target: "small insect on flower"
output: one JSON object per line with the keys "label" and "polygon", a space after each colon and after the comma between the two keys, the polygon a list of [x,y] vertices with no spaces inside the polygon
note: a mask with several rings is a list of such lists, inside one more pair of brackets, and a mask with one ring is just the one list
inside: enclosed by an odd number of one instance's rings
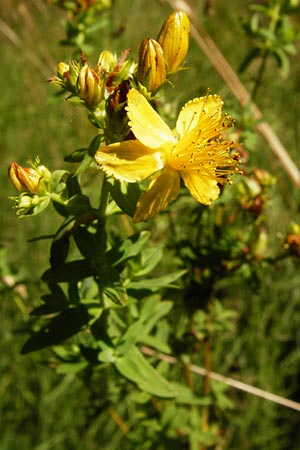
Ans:
{"label": "small insect on flower", "polygon": [[218,95],[208,95],[204,97],[196,98],[186,103],[179,113],[174,134],[142,94],[135,89],[131,89],[128,94],[128,102],[127,111],[130,128],[136,139],[115,143],[98,149],[95,155],[95,160],[104,171],[119,180],[134,182],[144,180],[152,176],[148,189],[140,196],[133,219],[134,223],[147,220],[162,210],[179,195],[181,177],[193,197],[202,204],[208,205],[219,196],[220,192],[219,184],[223,184],[229,181],[232,174],[238,171],[238,157],[236,153],[231,154],[231,148],[236,146],[223,136],[223,132],[234,124],[230,116],[222,115],[223,101]]}

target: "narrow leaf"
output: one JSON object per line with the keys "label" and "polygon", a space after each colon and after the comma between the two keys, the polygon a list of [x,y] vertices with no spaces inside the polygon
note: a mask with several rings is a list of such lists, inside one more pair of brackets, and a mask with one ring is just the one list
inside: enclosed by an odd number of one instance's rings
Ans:
{"label": "narrow leaf", "polygon": [[124,355],[116,359],[115,364],[116,369],[125,377],[137,384],[140,389],[144,391],[159,397],[168,398],[175,397],[177,393],[176,389],[155,369],[151,365],[139,351],[136,347],[132,347],[131,350]]}
{"label": "narrow leaf", "polygon": [[161,277],[150,279],[138,281],[131,281],[128,286],[128,289],[137,290],[149,290],[153,292],[158,290],[163,287],[172,287],[176,288],[177,286],[173,285],[173,282],[181,278],[186,272],[186,270],[181,270]]}

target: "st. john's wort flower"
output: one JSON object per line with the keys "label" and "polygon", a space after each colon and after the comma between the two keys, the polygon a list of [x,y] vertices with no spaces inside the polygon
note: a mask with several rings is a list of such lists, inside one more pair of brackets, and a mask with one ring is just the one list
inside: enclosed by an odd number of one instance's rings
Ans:
{"label": "st. john's wort flower", "polygon": [[238,154],[231,154],[231,149],[235,145],[223,136],[223,132],[234,124],[230,116],[222,114],[223,99],[216,95],[208,95],[204,97],[196,98],[186,103],[179,113],[174,133],[151,106],[142,94],[135,89],[131,89],[128,94],[128,102],[127,111],[129,119],[129,125],[136,139],[114,143],[98,149],[95,156],[96,161],[104,171],[118,180],[129,182],[137,182],[153,176],[148,189],[140,196],[133,219],[134,223],[147,220],[162,210],[178,196],[180,188],[180,178],[182,178],[191,195],[200,203],[208,205],[220,195],[219,185],[229,181],[230,176],[238,170]]}

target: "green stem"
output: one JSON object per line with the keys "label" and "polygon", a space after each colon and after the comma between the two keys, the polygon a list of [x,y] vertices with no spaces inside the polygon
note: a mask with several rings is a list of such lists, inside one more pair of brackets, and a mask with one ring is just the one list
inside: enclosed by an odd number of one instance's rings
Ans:
{"label": "green stem", "polygon": [[271,52],[267,49],[264,53],[262,57],[261,63],[259,69],[252,92],[251,97],[254,102],[254,100],[257,94],[257,92],[262,80],[264,71],[265,71],[267,60],[270,53]]}
{"label": "green stem", "polygon": [[108,195],[108,188],[107,184],[106,177],[105,173],[102,171],[100,171],[100,202],[98,210],[99,214],[100,217],[104,217],[105,215],[107,205]]}
{"label": "green stem", "polygon": [[[269,56],[272,43],[268,38],[265,45],[265,49],[262,55],[262,59],[252,92],[251,98],[254,100],[257,94],[258,89],[261,83],[262,78],[266,67],[267,60]],[[269,25],[268,30],[270,34],[274,34],[276,30],[279,20],[280,20],[281,6],[278,2],[274,6],[271,13],[271,19]]]}

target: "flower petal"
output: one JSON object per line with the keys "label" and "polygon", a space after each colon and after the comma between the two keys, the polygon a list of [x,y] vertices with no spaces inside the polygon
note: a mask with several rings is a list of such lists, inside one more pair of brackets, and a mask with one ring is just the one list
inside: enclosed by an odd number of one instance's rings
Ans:
{"label": "flower petal", "polygon": [[176,141],[170,129],[155,110],[151,106],[144,96],[135,89],[131,89],[127,95],[128,104],[127,108],[129,120],[129,124],[136,138],[147,147],[154,148],[158,148],[167,147],[175,145]]}
{"label": "flower petal", "polygon": [[134,213],[133,222],[145,221],[152,217],[165,208],[172,201],[178,196],[180,187],[180,177],[178,172],[168,167],[165,167],[162,172],[151,181],[147,191],[142,194],[138,202],[135,214]]}
{"label": "flower petal", "polygon": [[178,133],[181,138],[188,133],[194,130],[195,126],[200,129],[202,128],[203,121],[213,118],[219,120],[221,117],[223,102],[220,96],[214,95],[209,95],[205,97],[196,98],[186,103],[181,110],[178,117],[176,125],[176,129]]}
{"label": "flower petal", "polygon": [[203,204],[207,205],[211,204],[211,202],[219,197],[220,191],[219,186],[218,188],[217,182],[213,177],[209,178],[208,176],[202,176],[198,174],[189,173],[185,172],[180,172],[186,186],[195,200]]}
{"label": "flower petal", "polygon": [[119,180],[130,182],[136,182],[147,178],[157,171],[162,169],[163,163],[160,152],[156,152],[145,146],[135,139],[112,144],[105,147],[100,147],[95,154],[95,159],[98,165],[108,174]]}

